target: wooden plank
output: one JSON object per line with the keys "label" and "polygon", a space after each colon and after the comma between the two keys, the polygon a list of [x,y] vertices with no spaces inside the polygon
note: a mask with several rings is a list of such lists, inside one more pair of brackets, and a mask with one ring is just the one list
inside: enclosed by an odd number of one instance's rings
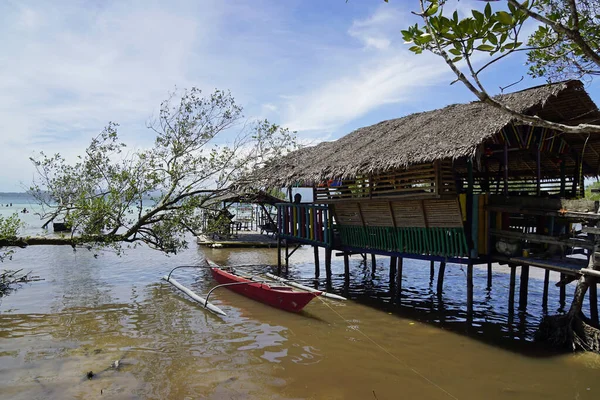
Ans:
{"label": "wooden plank", "polygon": [[391,217],[392,223],[394,228],[398,227],[397,226],[394,214],[392,205],[390,201],[387,202],[388,207]]}
{"label": "wooden plank", "polygon": [[581,228],[584,233],[596,234],[594,235],[600,235],[600,228],[597,227],[585,226]]}
{"label": "wooden plank", "polygon": [[535,243],[557,244],[558,245],[570,247],[578,247],[590,250],[594,248],[594,244],[588,241],[568,238],[566,239],[561,239],[551,236],[527,233],[508,231],[496,229],[490,229],[490,233],[492,236],[509,238],[529,241]]}
{"label": "wooden plank", "polygon": [[576,199],[562,199],[544,198],[529,196],[506,197],[497,195],[490,195],[490,206],[511,206],[523,208],[550,210],[566,210],[570,212],[575,212],[584,213],[596,211],[594,200]]}
{"label": "wooden plank", "polygon": [[487,208],[490,211],[498,211],[507,213],[532,215],[549,216],[559,217],[581,221],[582,220],[586,220],[595,221],[600,220],[600,214],[591,212],[562,212],[558,210],[556,211],[548,211],[540,209],[514,207],[497,205],[488,205]]}
{"label": "wooden plank", "polygon": [[401,201],[392,202],[392,208],[395,219],[395,223],[397,227],[425,227],[426,225],[424,212],[420,202],[421,201],[412,200],[408,201]]}
{"label": "wooden plank", "polygon": [[426,225],[430,227],[462,227],[462,217],[457,198],[452,200],[424,200],[423,203],[424,212],[426,217]]}

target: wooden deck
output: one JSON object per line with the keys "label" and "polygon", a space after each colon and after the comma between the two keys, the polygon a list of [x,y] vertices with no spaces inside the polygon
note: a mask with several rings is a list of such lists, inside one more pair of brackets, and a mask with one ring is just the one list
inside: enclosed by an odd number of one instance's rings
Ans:
{"label": "wooden deck", "polygon": [[197,244],[203,246],[214,248],[228,247],[271,248],[277,248],[277,239],[273,236],[268,236],[256,231],[240,232],[236,235],[234,235],[228,238],[211,238],[201,235],[197,237]]}

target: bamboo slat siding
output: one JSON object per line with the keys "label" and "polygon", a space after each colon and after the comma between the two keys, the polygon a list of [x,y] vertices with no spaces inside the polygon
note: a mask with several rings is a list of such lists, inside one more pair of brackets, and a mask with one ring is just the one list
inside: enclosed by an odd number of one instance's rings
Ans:
{"label": "bamboo slat siding", "polygon": [[347,226],[368,226],[424,228],[429,227],[443,228],[448,227],[462,227],[462,218],[459,204],[457,199],[444,200],[436,199],[396,201],[374,200],[360,203],[354,202],[335,203],[336,224]]}
{"label": "bamboo slat siding", "polygon": [[455,194],[456,190],[452,170],[451,162],[445,162],[438,165],[431,163],[414,165],[407,169],[402,169],[383,174],[358,177],[351,179],[330,180],[319,184],[316,189],[316,201],[325,203],[346,200],[354,198],[358,199],[387,198],[395,196],[425,197],[432,197],[442,194]]}

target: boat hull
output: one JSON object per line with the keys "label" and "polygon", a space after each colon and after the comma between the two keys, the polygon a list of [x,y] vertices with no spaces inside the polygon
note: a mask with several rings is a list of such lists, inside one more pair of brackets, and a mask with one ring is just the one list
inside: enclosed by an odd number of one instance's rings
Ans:
{"label": "boat hull", "polygon": [[299,312],[313,299],[318,296],[321,292],[316,292],[294,291],[291,287],[281,286],[273,286],[267,283],[255,282],[228,272],[216,267],[212,267],[211,271],[214,278],[219,284],[224,284],[250,282],[246,284],[239,284],[228,286],[226,288],[252,299],[283,310],[291,312]]}

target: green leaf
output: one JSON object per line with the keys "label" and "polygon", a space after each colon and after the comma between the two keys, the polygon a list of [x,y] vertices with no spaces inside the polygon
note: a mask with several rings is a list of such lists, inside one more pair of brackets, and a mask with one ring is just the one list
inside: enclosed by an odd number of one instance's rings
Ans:
{"label": "green leaf", "polygon": [[455,63],[463,59],[463,57],[456,57],[451,60],[454,64]]}
{"label": "green leaf", "polygon": [[498,43],[497,37],[491,32],[489,32],[487,36],[487,40],[494,45],[497,45]]}
{"label": "green leaf", "polygon": [[483,23],[484,18],[485,18],[483,14],[480,12],[476,10],[472,10],[472,14],[476,21],[482,23]]}
{"label": "green leaf", "polygon": [[496,20],[506,25],[512,25],[513,23],[513,19],[512,15],[504,11],[500,11],[496,13]]}
{"label": "green leaf", "polygon": [[421,48],[422,47],[414,45],[416,46],[412,46],[407,50],[417,53],[421,51]]}
{"label": "green leaf", "polygon": [[448,51],[452,54],[456,56],[461,56],[462,54],[463,53],[459,50],[454,48],[450,48]]}
{"label": "green leaf", "polygon": [[492,15],[492,9],[490,4],[489,1],[486,5],[484,10],[485,16],[488,19],[490,19]]}
{"label": "green leaf", "polygon": [[412,41],[412,36],[410,32],[411,31],[406,30],[402,30],[401,33],[405,41]]}
{"label": "green leaf", "polygon": [[489,52],[495,50],[496,47],[494,46],[489,45],[485,44],[484,44],[477,46],[477,50]]}
{"label": "green leaf", "polygon": [[437,3],[432,3],[425,12],[425,16],[429,17],[430,16],[434,15],[438,10],[438,8],[439,8]]}

